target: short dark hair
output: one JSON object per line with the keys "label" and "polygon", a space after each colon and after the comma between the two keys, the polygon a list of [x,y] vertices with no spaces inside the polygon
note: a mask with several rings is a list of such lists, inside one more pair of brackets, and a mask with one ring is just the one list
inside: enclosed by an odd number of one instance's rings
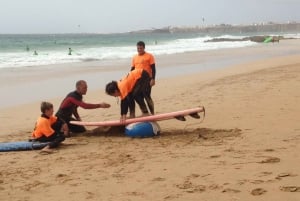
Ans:
{"label": "short dark hair", "polygon": [[107,94],[109,95],[113,95],[111,94],[115,93],[116,90],[120,90],[118,88],[117,82],[116,81],[112,81],[106,85],[106,89],[105,89]]}
{"label": "short dark hair", "polygon": [[139,41],[138,43],[137,41],[137,46],[141,46],[145,48],[145,43],[143,41]]}
{"label": "short dark hair", "polygon": [[43,101],[41,104],[40,109],[42,113],[45,113],[47,109],[48,110],[53,108],[53,104],[52,103]]}

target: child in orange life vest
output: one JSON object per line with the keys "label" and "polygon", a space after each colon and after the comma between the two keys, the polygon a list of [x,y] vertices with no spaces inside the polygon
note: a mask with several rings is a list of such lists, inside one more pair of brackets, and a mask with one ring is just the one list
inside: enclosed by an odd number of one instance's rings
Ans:
{"label": "child in orange life vest", "polygon": [[36,123],[34,131],[32,132],[32,136],[36,141],[45,142],[49,142],[49,145],[42,149],[45,151],[50,152],[51,152],[51,148],[54,148],[58,146],[61,142],[65,140],[65,136],[68,136],[68,132],[69,132],[67,124],[63,121],[59,119],[55,116],[53,116],[54,109],[53,108],[53,104],[48,102],[42,102],[40,108],[42,113],[40,117],[38,119]]}
{"label": "child in orange life vest", "polygon": [[145,95],[147,94],[147,90],[149,90],[150,84],[150,77],[146,71],[142,69],[135,69],[127,73],[129,74],[119,81],[112,81],[106,85],[106,92],[107,94],[115,97],[119,96],[121,100],[121,117],[120,119],[122,123],[126,120],[126,116],[128,112],[129,107],[130,117],[133,118],[135,117],[135,101],[137,102],[144,116],[149,114],[149,113],[146,105],[144,101]]}

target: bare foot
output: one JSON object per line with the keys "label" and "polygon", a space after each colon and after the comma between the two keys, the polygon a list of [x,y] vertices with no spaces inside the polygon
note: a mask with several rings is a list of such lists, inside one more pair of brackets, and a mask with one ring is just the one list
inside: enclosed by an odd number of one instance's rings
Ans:
{"label": "bare foot", "polygon": [[53,151],[55,150],[52,150],[49,146],[49,145],[45,147],[40,151],[40,154],[45,155],[51,154],[56,152]]}

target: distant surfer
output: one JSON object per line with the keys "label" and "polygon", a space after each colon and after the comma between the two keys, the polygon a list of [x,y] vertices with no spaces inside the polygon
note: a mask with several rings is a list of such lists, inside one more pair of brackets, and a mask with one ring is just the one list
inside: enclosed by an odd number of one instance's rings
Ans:
{"label": "distant surfer", "polygon": [[150,87],[150,79],[149,75],[145,70],[141,69],[135,69],[127,73],[129,74],[119,81],[113,81],[107,84],[105,90],[108,95],[116,97],[120,97],[121,101],[120,107],[121,111],[121,116],[120,121],[123,122],[127,119],[128,108],[129,110],[130,118],[135,118],[135,101],[137,102],[144,116],[149,114],[147,107],[144,101],[144,96],[147,94]]}
{"label": "distant surfer", "polygon": [[154,56],[151,54],[145,51],[145,44],[143,41],[139,41],[136,45],[138,54],[134,55],[133,59],[132,57],[132,62],[131,71],[135,69],[141,69],[145,70],[148,74],[150,78],[150,83],[149,81],[150,86],[147,90],[145,96],[146,101],[148,106],[151,113],[152,114],[154,114],[154,105],[153,101],[151,97],[151,89],[155,84],[156,69]]}
{"label": "distant surfer", "polygon": [[26,46],[26,51],[29,52],[30,50],[29,46],[27,44]]}
{"label": "distant surfer", "polygon": [[77,133],[85,132],[86,131],[85,127],[77,125],[70,124],[69,122],[74,120],[79,121],[81,121],[81,118],[78,112],[77,108],[80,107],[86,109],[106,108],[110,108],[110,104],[104,103],[106,102],[96,104],[88,103],[83,102],[83,94],[84,96],[87,92],[87,88],[88,88],[86,81],[82,80],[80,80],[76,82],[76,90],[72,92],[69,93],[62,102],[56,114],[56,116],[60,118],[65,121],[68,125],[70,132]]}
{"label": "distant surfer", "polygon": [[73,50],[70,48],[69,47],[68,55],[72,55]]}
{"label": "distant surfer", "polygon": [[34,55],[38,55],[37,51],[35,50],[33,54]]}

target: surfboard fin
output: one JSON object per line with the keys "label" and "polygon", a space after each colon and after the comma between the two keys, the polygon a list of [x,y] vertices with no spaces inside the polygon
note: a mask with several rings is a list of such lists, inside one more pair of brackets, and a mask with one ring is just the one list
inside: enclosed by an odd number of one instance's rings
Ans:
{"label": "surfboard fin", "polygon": [[185,117],[183,116],[176,116],[175,118],[178,120],[182,121],[186,121]]}
{"label": "surfboard fin", "polygon": [[197,113],[190,113],[192,114],[188,114],[192,117],[198,119],[200,119],[200,115]]}

